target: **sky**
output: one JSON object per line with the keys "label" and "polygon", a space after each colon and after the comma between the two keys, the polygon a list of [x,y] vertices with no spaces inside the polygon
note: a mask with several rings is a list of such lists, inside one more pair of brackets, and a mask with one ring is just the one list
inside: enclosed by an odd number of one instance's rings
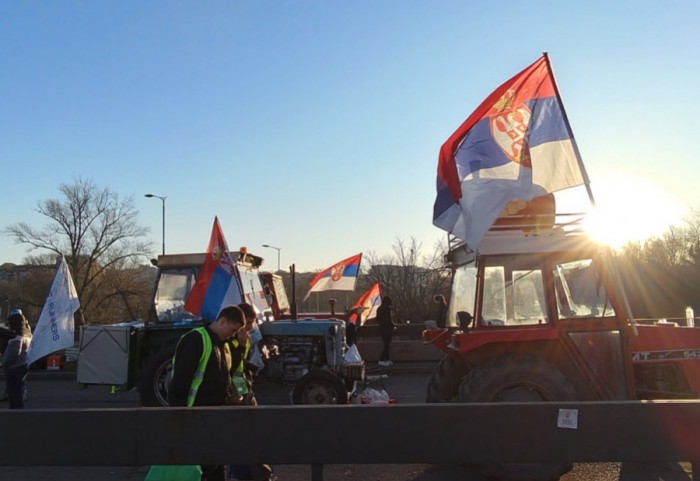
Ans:
{"label": "sky", "polygon": [[[658,234],[700,205],[700,144],[696,141],[700,96],[697,92],[700,1],[532,1],[528,2],[376,0],[208,1],[63,0],[59,1],[0,1],[0,161],[3,183],[0,229],[21,221],[40,228],[47,221],[36,212],[37,202],[60,198],[58,187],[81,177],[133,199],[141,224],[149,228],[154,254],[161,252],[162,202],[147,193],[166,197],[166,253],[205,252],[215,215],[232,250],[244,245],[276,267],[278,251],[261,245],[278,246],[283,270],[294,262],[298,272],[320,270],[357,253],[389,255],[397,239],[420,241],[426,254],[447,234],[432,225],[438,151],[447,138],[494,89],[547,51],[599,210],[614,215],[610,230],[629,239]],[[20,263],[31,250],[0,234],[0,262]]]}

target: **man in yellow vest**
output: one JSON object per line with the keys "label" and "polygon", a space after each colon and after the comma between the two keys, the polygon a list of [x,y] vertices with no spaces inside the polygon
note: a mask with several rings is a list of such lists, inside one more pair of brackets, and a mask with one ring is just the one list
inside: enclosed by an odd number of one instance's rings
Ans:
{"label": "man in yellow vest", "polygon": [[232,367],[234,390],[234,404],[253,405],[258,405],[252,389],[253,383],[253,375],[249,361],[252,354],[251,348],[257,349],[257,342],[254,347],[251,341],[251,331],[257,328],[257,318],[253,307],[249,304],[245,303],[238,304],[244,314],[246,320],[246,324],[245,328],[240,330],[237,334],[230,342],[230,346],[233,362]]}
{"label": "man in yellow vest", "polygon": [[[221,310],[215,321],[207,326],[194,329],[183,335],[177,346],[173,362],[173,375],[169,391],[169,406],[216,406],[229,404],[233,393],[231,380],[232,362],[228,341],[246,326],[245,316],[238,306],[228,306]],[[202,465],[203,480],[212,481],[226,481],[226,476],[224,465]]]}
{"label": "man in yellow vest", "polygon": [[[253,307],[246,303],[242,303],[237,306],[243,311],[246,321],[245,329],[240,330],[231,342],[231,349],[233,361],[233,376],[234,390],[239,395],[234,399],[235,404],[256,406],[257,402],[253,390],[253,373],[257,371],[259,366],[255,365],[250,362],[255,353],[259,348],[258,343],[261,338],[257,322],[257,316]],[[272,481],[276,478],[269,464],[255,464],[253,465],[229,465],[228,480]]]}

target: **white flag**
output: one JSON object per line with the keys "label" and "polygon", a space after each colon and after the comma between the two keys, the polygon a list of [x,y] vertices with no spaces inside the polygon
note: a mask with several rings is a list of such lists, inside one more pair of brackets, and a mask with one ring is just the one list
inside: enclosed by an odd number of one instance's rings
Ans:
{"label": "white flag", "polygon": [[62,258],[48,296],[36,326],[28,354],[28,363],[30,364],[40,358],[54,352],[74,345],[74,322],[73,315],[80,305],[76,290],[66,263],[65,258]]}

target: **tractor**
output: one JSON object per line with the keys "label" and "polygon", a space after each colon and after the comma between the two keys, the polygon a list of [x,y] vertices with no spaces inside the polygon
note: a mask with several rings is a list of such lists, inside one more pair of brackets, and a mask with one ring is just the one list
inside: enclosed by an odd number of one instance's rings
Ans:
{"label": "tractor", "polygon": [[[447,259],[452,271],[452,282],[446,329],[428,328],[423,332],[424,341],[431,343],[445,354],[431,376],[427,390],[427,401],[433,403],[548,402],[651,399],[693,399],[700,395],[700,329],[663,322],[646,325],[638,325],[633,317],[609,248],[591,239],[582,228],[582,218],[566,222],[529,225],[497,222],[474,251],[456,238],[451,238]],[[484,466],[485,474],[502,479],[555,479],[568,470],[569,464],[509,465]]]}

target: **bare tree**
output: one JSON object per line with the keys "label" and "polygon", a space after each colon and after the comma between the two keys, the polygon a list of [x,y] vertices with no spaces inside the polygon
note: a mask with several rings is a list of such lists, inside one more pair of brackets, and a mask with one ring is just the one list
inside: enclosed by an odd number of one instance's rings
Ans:
{"label": "bare tree", "polygon": [[439,243],[426,255],[421,255],[423,245],[414,238],[407,242],[397,238],[393,246],[393,255],[379,256],[371,252],[367,256],[371,267],[363,279],[369,286],[378,281],[382,288],[382,295],[392,296],[394,317],[401,323],[411,319],[415,322],[421,322],[430,318],[433,310],[432,298],[434,294],[447,294],[449,287],[449,272],[444,263],[444,258],[447,248],[445,243]]}
{"label": "bare tree", "polygon": [[65,256],[73,277],[81,304],[81,308],[76,318],[79,325],[100,317],[97,311],[104,303],[105,299],[115,295],[113,290],[104,288],[110,278],[109,273],[122,268],[127,263],[136,261],[150,252],[150,244],[143,240],[149,230],[137,223],[138,212],[134,207],[132,197],[122,198],[108,188],[98,188],[93,181],[79,178],[71,184],[61,184],[58,189],[63,196],[59,199],[48,199],[37,203],[37,211],[48,219],[48,224],[39,230],[23,222],[9,226],[5,231],[15,237],[17,243],[27,244],[36,249],[48,251]]}

